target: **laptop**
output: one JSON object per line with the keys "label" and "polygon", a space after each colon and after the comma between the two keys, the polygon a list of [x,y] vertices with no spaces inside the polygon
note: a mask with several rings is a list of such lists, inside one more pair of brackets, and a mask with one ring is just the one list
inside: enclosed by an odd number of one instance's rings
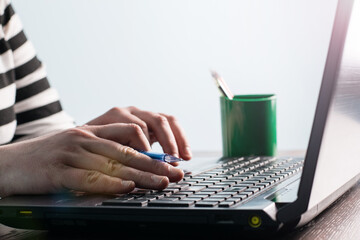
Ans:
{"label": "laptop", "polygon": [[138,189],[131,193],[113,196],[96,195],[72,192],[64,194],[33,196],[12,196],[0,200],[0,223],[17,228],[42,229],[83,229],[88,230],[113,228],[119,230],[134,227],[154,229],[158,231],[166,229],[178,229],[183,226],[199,229],[211,229],[222,228],[231,229],[239,233],[263,233],[276,232],[301,226],[309,222],[349,189],[359,180],[360,164],[360,0],[339,0],[312,129],[308,147],[305,158],[256,156],[248,157],[192,159],[199,166],[186,174],[180,182],[172,183],[162,191]]}

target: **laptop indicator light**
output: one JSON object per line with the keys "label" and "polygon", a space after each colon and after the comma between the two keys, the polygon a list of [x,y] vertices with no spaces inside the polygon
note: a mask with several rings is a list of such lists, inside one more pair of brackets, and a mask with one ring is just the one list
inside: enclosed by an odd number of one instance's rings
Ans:
{"label": "laptop indicator light", "polygon": [[250,216],[248,220],[248,222],[250,226],[250,227],[255,228],[257,228],[261,226],[262,222],[261,218],[259,216],[253,215],[254,216]]}
{"label": "laptop indicator light", "polygon": [[17,213],[21,216],[31,216],[33,212],[28,210],[22,210]]}

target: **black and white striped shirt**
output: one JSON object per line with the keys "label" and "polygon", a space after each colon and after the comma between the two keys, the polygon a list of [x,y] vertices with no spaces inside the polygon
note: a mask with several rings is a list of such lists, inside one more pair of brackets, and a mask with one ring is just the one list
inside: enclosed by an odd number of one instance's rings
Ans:
{"label": "black and white striped shirt", "polygon": [[28,41],[23,31],[21,22],[18,16],[14,11],[12,6],[9,0],[0,0],[0,22],[1,26],[0,31],[0,145],[8,143],[21,137],[30,136],[39,136],[55,130],[66,129],[74,126],[73,121],[62,109],[57,92],[49,85],[46,75],[45,67],[38,59],[34,48],[30,41]]}

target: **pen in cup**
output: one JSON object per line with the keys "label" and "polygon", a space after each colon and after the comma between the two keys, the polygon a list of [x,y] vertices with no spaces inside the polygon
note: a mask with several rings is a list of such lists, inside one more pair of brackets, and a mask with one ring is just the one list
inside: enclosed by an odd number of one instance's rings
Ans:
{"label": "pen in cup", "polygon": [[214,79],[217,86],[221,94],[231,100],[232,100],[234,96],[231,91],[230,89],[224,80],[217,72],[213,71],[211,71],[211,74]]}
{"label": "pen in cup", "polygon": [[159,153],[149,152],[140,150],[136,150],[139,152],[156,160],[168,163],[178,162],[180,161],[184,161],[183,159],[179,158],[176,157],[165,153]]}

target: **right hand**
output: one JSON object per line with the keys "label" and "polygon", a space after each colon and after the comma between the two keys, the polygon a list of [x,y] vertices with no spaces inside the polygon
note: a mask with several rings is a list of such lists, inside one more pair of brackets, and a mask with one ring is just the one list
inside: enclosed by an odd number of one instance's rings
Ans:
{"label": "right hand", "polygon": [[65,190],[74,190],[95,193],[113,194],[130,192],[136,187],[162,190],[167,187],[169,181],[175,182],[181,180],[183,176],[183,172],[169,164],[154,160],[134,150],[133,148],[147,151],[151,150],[150,145],[141,128],[135,124],[123,124],[119,123],[100,126],[83,126],[13,144],[0,146],[0,197],[18,194],[38,194],[53,193]]}

